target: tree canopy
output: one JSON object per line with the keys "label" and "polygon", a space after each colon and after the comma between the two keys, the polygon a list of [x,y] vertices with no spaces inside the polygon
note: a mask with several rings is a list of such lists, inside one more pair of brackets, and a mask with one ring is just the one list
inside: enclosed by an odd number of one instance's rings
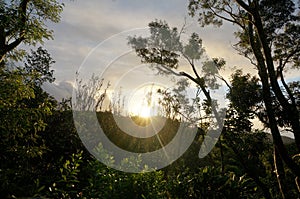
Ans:
{"label": "tree canopy", "polygon": [[[91,139],[93,151],[99,153],[112,166],[118,161],[126,167],[145,168],[142,173],[125,173],[111,168],[95,159],[83,145],[77,133],[72,114],[71,99],[65,99],[59,102],[43,90],[42,86],[45,82],[52,83],[56,80],[52,66],[55,61],[44,47],[34,47],[52,37],[52,31],[47,26],[48,22],[59,22],[63,4],[55,0],[0,0],[0,179],[0,198],[7,198],[137,198],[268,198],[298,198],[300,190],[299,147],[300,139],[299,135],[300,81],[288,81],[285,71],[299,69],[299,4],[291,0],[204,0],[190,0],[188,8],[192,16],[197,18],[201,26],[212,25],[221,26],[224,21],[230,22],[238,28],[235,34],[238,41],[234,48],[257,68],[257,75],[246,73],[242,70],[235,70],[227,82],[219,73],[220,69],[227,67],[225,60],[221,58],[207,58],[202,40],[197,33],[192,33],[185,42],[182,38],[184,28],[170,27],[166,21],[156,20],[149,23],[149,37],[130,36],[127,43],[132,47],[142,63],[147,63],[160,75],[181,77],[174,88],[158,89],[160,103],[163,107],[163,114],[157,118],[166,121],[161,131],[151,138],[139,139],[128,135],[119,127],[114,118],[123,117],[127,121],[135,121],[134,125],[145,126],[149,125],[149,120],[122,115],[122,90],[106,110],[102,107],[110,91],[110,82],[104,85],[104,79],[95,75],[87,82],[79,81],[79,91],[76,96],[80,101],[78,110],[95,111],[98,122],[79,125],[93,138],[97,132],[89,129],[100,124],[108,138],[119,147],[139,153],[154,151],[163,147],[173,139],[180,124],[180,117],[184,118],[197,127],[196,135],[191,145],[181,157],[164,168],[150,172],[140,159],[125,158],[120,161],[106,150],[98,139]],[[228,110],[220,109],[213,92],[218,89],[227,86]],[[185,92],[190,87],[196,88],[196,95],[189,101]],[[296,142],[281,135],[282,129],[294,133]],[[199,160],[199,151],[207,146],[210,152]],[[257,119],[264,125],[264,129],[257,129],[254,125],[253,119]],[[217,140],[215,134],[209,132],[215,128],[222,130],[222,134]],[[18,47],[23,44],[36,48],[25,52]],[[151,90],[146,96],[149,105],[155,91]],[[207,139],[217,145],[209,149]],[[265,132],[270,130],[272,136]],[[182,68],[182,60],[186,64]]]}
{"label": "tree canopy", "polygon": [[[282,69],[297,68],[299,64],[299,30],[299,17],[295,2],[291,0],[278,0],[274,1],[268,0],[251,0],[246,2],[242,0],[230,1],[223,0],[215,1],[208,1],[190,0],[189,5],[190,14],[198,19],[199,23],[203,26],[212,24],[219,26],[225,21],[232,23],[240,29],[235,33],[239,41],[236,45],[236,49],[247,58],[256,66],[262,85],[262,95],[270,128],[273,136],[275,146],[279,152],[280,156],[293,172],[296,176],[300,176],[299,167],[288,154],[283,144],[280,134],[278,122],[276,118],[275,108],[272,104],[272,95],[271,90],[290,123],[296,142],[299,152],[300,150],[300,133],[299,110],[295,102],[294,95],[287,84]],[[283,86],[282,90],[278,80],[278,76]]]}
{"label": "tree canopy", "polygon": [[38,43],[43,43],[44,39],[52,39],[52,30],[49,30],[46,24],[48,21],[56,23],[60,21],[60,14],[63,8],[63,4],[55,0],[49,0],[45,1],[41,0],[16,0],[6,1],[2,0],[0,3],[0,62],[4,61],[5,56],[11,58],[20,59],[22,54],[24,54],[24,51],[17,51],[16,48],[18,46],[22,43],[29,45],[35,45]]}

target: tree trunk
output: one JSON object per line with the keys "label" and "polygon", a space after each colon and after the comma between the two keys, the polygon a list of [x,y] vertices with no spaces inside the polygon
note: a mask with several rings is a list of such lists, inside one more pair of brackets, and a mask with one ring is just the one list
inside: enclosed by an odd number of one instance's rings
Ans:
{"label": "tree trunk", "polygon": [[[266,109],[267,114],[269,121],[269,127],[270,127],[273,139],[273,142],[280,155],[282,159],[293,173],[297,176],[300,176],[300,169],[299,167],[292,159],[288,154],[286,149],[284,145],[278,128],[276,119],[272,104],[271,97],[270,85],[268,79],[268,72],[264,60],[265,62],[264,57],[260,49],[260,44],[255,41],[255,38],[253,34],[253,24],[250,22],[248,24],[249,42],[250,44],[257,61],[258,65],[259,75],[262,83],[263,93],[263,99]],[[249,21],[253,21],[252,20],[252,15],[250,14],[248,15]]]}
{"label": "tree trunk", "polygon": [[298,151],[300,152],[300,122],[299,113],[296,106],[292,104],[290,104],[284,95],[281,89],[280,88],[275,71],[272,54],[267,39],[263,26],[262,21],[258,12],[258,7],[255,7],[257,8],[253,10],[252,14],[254,18],[255,24],[260,42],[263,49],[265,61],[266,61],[267,70],[272,88],[274,92],[276,97],[283,108],[288,118],[291,123]]}
{"label": "tree trunk", "polygon": [[285,184],[285,174],[283,165],[282,160],[281,160],[278,152],[276,148],[274,147],[273,157],[274,161],[274,167],[277,180],[279,188],[281,194],[283,199],[287,198],[286,197],[287,190]]}
{"label": "tree trunk", "polygon": [[222,136],[220,136],[219,141],[220,152],[221,166],[221,171],[223,174],[225,170],[224,159],[223,145]]}

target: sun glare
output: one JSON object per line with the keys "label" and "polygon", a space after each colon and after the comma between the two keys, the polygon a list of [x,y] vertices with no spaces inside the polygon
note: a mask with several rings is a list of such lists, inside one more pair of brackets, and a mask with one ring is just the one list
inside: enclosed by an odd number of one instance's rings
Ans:
{"label": "sun glare", "polygon": [[128,111],[129,115],[139,117],[144,119],[148,119],[150,118],[158,115],[159,107],[159,96],[156,91],[159,89],[164,89],[164,87],[157,85],[150,84],[148,85],[143,85],[135,90],[130,94],[130,97],[128,103]]}
{"label": "sun glare", "polygon": [[137,104],[136,106],[132,106],[130,110],[129,111],[129,112],[131,116],[135,116],[143,118],[145,118],[145,119],[153,116],[153,107],[141,104]]}
{"label": "sun glare", "polygon": [[140,113],[139,111],[138,116],[145,118],[147,118],[151,117],[151,107],[147,106],[143,106],[142,108],[141,106]]}

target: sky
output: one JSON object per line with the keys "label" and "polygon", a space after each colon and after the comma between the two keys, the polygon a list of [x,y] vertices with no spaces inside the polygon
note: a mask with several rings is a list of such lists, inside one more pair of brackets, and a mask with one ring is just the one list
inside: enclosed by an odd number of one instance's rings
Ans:
{"label": "sky", "polygon": [[[53,67],[56,80],[54,84],[49,85],[45,85],[45,89],[59,100],[62,98],[69,98],[72,94],[73,87],[75,82],[76,72],[79,71],[81,79],[89,77],[94,73],[106,78],[115,83],[112,87],[116,93],[121,84],[123,87],[123,92],[134,97],[134,93],[127,91],[124,87],[130,88],[137,93],[143,93],[145,96],[145,91],[137,88],[150,88],[154,82],[163,87],[172,87],[170,81],[158,76],[141,65],[140,61],[129,48],[126,44],[126,39],[128,35],[140,34],[145,35],[147,31],[147,24],[155,19],[164,20],[172,27],[177,27],[180,29],[186,23],[186,38],[193,32],[197,32],[202,40],[208,57],[221,57],[225,59],[226,63],[226,70],[220,72],[227,80],[236,68],[242,68],[244,73],[248,73],[257,74],[257,72],[247,59],[239,55],[232,47],[237,42],[233,34],[236,29],[232,24],[226,23],[220,28],[210,26],[203,28],[198,24],[196,19],[189,17],[187,8],[188,4],[188,0],[84,0],[72,0],[68,1],[64,0],[65,7],[60,22],[56,24],[48,24],[49,28],[54,30],[54,40],[46,41],[44,46],[50,53],[56,62]],[[290,72],[286,74],[289,80],[299,80],[299,72]],[[144,102],[144,98],[140,98],[139,102]],[[130,103],[136,103],[130,97]]]}
{"label": "sky", "polygon": [[[133,86],[137,86],[147,79],[159,79],[156,74],[152,73],[147,70],[143,71],[140,61],[133,52],[129,52],[130,48],[126,43],[126,38],[130,35],[140,34],[145,35],[148,30],[146,28],[149,22],[156,20],[164,20],[172,27],[177,27],[180,29],[185,23],[186,32],[183,36],[187,37],[193,32],[197,32],[202,40],[208,57],[221,57],[225,59],[226,63],[226,70],[220,72],[227,80],[235,68],[242,68],[245,73],[257,74],[257,72],[247,59],[239,55],[232,47],[237,42],[233,34],[236,29],[232,24],[226,23],[220,28],[210,26],[202,28],[197,22],[197,20],[188,16],[188,0],[182,0],[87,0],[62,0],[65,6],[61,16],[61,21],[56,24],[48,24],[49,28],[54,30],[54,40],[46,41],[44,46],[50,53],[56,62],[53,67],[56,80],[54,84],[45,86],[47,90],[58,98],[66,98],[71,96],[72,90],[72,86],[75,82],[76,72],[79,71],[82,78],[86,78],[95,73],[119,84],[128,84],[128,87]],[[288,73],[289,78],[294,80],[299,78],[299,73]],[[169,85],[169,82],[161,82],[159,83]],[[144,71],[145,76],[141,75]]]}
{"label": "sky", "polygon": [[[45,48],[49,51],[56,62],[54,66],[56,81],[54,85],[47,85],[48,91],[58,96],[57,98],[70,96],[70,83],[74,84],[76,71],[86,71],[91,69],[81,67],[86,61],[90,61],[91,57],[95,57],[95,55],[90,56],[93,49],[104,50],[108,53],[124,50],[125,47],[120,48],[119,44],[115,38],[119,39],[119,35],[127,31],[129,35],[135,34],[135,29],[142,29],[147,27],[148,23],[156,19],[160,20],[164,20],[172,27],[177,27],[180,29],[186,22],[186,37],[193,32],[197,32],[203,40],[203,44],[209,57],[223,57],[227,63],[227,70],[222,72],[228,77],[231,72],[233,67],[249,65],[248,61],[236,53],[232,47],[235,42],[235,39],[232,34],[235,30],[231,24],[225,24],[220,28],[210,27],[201,28],[197,23],[196,19],[192,19],[188,14],[188,1],[182,0],[88,0],[90,1],[77,0],[73,1],[63,1],[65,5],[62,15],[61,22],[54,24],[49,24],[49,28],[53,29],[54,33],[54,40],[46,41]],[[93,71],[101,72],[104,66],[95,63],[88,67],[93,67]],[[115,58],[107,54],[107,64]],[[108,40],[107,47],[104,49],[102,43]],[[116,78],[119,70],[114,70]],[[254,71],[251,65],[247,70]],[[123,43],[126,42],[123,37]]]}

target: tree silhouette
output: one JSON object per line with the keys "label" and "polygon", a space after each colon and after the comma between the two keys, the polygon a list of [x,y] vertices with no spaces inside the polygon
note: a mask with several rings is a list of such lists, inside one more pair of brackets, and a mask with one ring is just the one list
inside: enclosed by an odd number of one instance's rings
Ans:
{"label": "tree silhouette", "polygon": [[[297,68],[299,65],[299,19],[294,1],[290,0],[278,0],[274,1],[268,0],[251,0],[247,1],[239,0],[234,1],[218,0],[201,1],[197,0],[190,0],[189,6],[190,14],[198,19],[199,23],[203,26],[212,24],[219,26],[225,21],[232,23],[240,29],[235,33],[239,41],[236,45],[236,49],[253,63],[258,71],[262,87],[262,95],[270,128],[275,146],[282,159],[296,176],[300,177],[300,168],[293,159],[289,156],[281,138],[275,109],[272,103],[272,91],[275,97],[290,123],[295,139],[298,150],[300,153],[300,131],[299,110],[296,105],[294,95],[285,82],[283,73],[283,69]],[[278,81],[279,76],[284,87],[282,90]]]}

